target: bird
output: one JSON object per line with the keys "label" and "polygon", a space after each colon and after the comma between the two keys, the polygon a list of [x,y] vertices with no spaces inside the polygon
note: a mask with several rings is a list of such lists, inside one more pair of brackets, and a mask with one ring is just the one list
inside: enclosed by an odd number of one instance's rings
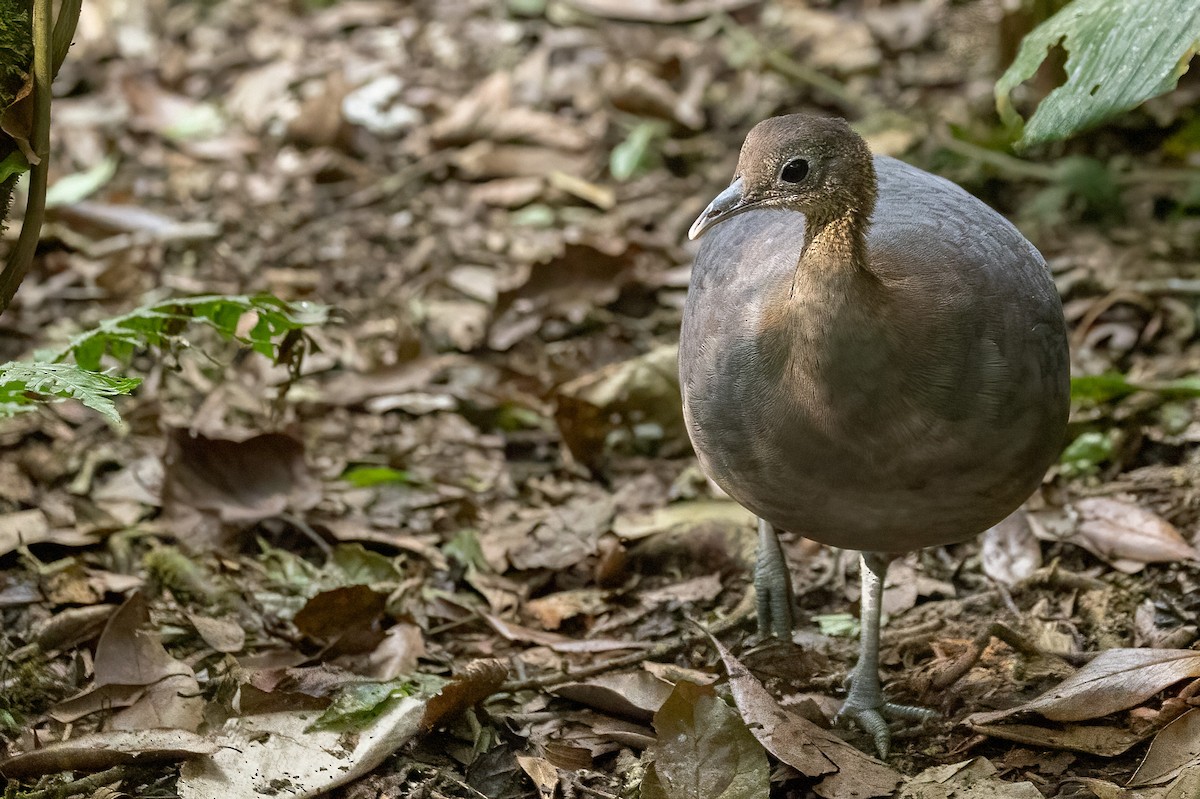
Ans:
{"label": "bird", "polygon": [[930,710],[885,701],[878,666],[882,589],[889,563],[901,553],[968,540],[1010,515],[1035,491],[1062,449],[1069,406],[1069,356],[1062,304],[1043,256],[1007,219],[953,182],[888,156],[875,155],[844,119],[794,113],[766,119],[749,130],[732,181],[699,215],[687,235],[701,241],[695,256],[680,329],[679,370],[685,425],[702,469],[711,480],[758,518],[758,551],[754,573],[759,633],[790,639],[794,625],[794,598],[778,532],[787,531],[831,546],[859,551],[862,588],[859,654],[838,719],[857,723],[885,759],[891,743],[888,719],[918,723],[935,716]]}

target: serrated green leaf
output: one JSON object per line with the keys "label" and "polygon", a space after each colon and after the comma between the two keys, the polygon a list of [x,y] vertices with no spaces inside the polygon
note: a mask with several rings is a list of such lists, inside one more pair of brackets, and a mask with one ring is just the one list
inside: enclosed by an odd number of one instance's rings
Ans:
{"label": "serrated green leaf", "polygon": [[19,150],[15,150],[0,161],[0,184],[13,176],[22,174],[29,170],[29,165],[23,154]]}
{"label": "serrated green leaf", "polygon": [[1024,37],[1015,59],[995,85],[996,107],[1005,123],[1019,129],[1023,121],[1012,105],[1011,92],[1035,73],[1053,46],[1060,44],[1069,52],[1066,64],[1067,81],[1044,98],[1024,127],[1018,147],[1065,139],[1174,88],[1200,43],[1200,5],[1194,0],[1075,0]]}
{"label": "serrated green leaf", "polygon": [[109,423],[116,427],[124,426],[111,397],[130,394],[140,383],[140,379],[120,376],[87,370],[73,364],[38,362],[10,362],[0,365],[0,416],[9,416],[50,399],[73,399],[102,414]]}
{"label": "serrated green leaf", "polygon": [[[173,299],[141,307],[125,314],[105,320],[95,328],[77,336],[50,357],[57,362],[72,358],[84,369],[97,370],[106,354],[122,361],[140,347],[153,346],[187,346],[177,337],[190,322],[204,324],[228,339],[233,339],[279,362],[284,355],[283,343],[287,334],[330,321],[328,307],[306,302],[290,303],[269,295],[241,295],[229,296],[209,295]],[[248,333],[239,334],[238,326],[248,313],[258,316]]]}

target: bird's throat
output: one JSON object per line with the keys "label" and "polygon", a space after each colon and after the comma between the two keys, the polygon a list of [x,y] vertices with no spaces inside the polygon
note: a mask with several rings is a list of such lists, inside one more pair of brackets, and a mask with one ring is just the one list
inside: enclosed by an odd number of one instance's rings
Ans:
{"label": "bird's throat", "polygon": [[822,270],[851,269],[867,270],[866,233],[867,223],[857,211],[850,211],[828,218],[810,217],[807,222],[805,242],[798,262],[798,268],[818,269]]}

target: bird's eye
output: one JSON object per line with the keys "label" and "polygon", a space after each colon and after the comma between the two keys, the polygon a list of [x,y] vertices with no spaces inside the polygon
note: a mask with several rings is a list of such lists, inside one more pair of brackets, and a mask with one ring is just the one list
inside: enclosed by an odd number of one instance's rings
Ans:
{"label": "bird's eye", "polygon": [[802,158],[797,158],[788,162],[782,169],[780,173],[780,180],[787,183],[799,183],[806,177],[809,171],[809,165],[807,160]]}

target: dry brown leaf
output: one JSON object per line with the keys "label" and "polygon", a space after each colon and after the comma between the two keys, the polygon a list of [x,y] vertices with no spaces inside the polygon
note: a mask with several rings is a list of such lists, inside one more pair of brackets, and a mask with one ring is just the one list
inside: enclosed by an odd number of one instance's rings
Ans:
{"label": "dry brown leaf", "polygon": [[965,721],[969,724],[990,724],[1019,714],[1038,713],[1052,721],[1079,721],[1097,718],[1132,707],[1176,683],[1186,679],[1200,677],[1200,650],[1113,649],[1102,652],[1090,662],[1055,688],[1028,702],[1012,709],[974,714]]}
{"label": "dry brown leaf", "polygon": [[1045,727],[1033,724],[1013,723],[975,723],[970,716],[965,722],[976,732],[991,737],[1044,748],[1071,750],[1106,757],[1117,757],[1150,736],[1149,732],[1139,734],[1124,728],[1102,725],[1082,725],[1070,724],[1053,727]]}
{"label": "dry brown leaf", "polygon": [[220,748],[214,742],[188,731],[172,729],[147,729],[132,731],[111,731],[86,734],[64,741],[46,744],[33,751],[17,754],[0,762],[0,774],[8,778],[28,780],[42,775],[66,771],[99,771],[120,765],[139,765],[180,761],[188,758],[213,754]]}
{"label": "dry brown leaf", "polygon": [[320,592],[309,599],[293,620],[298,630],[323,646],[321,658],[330,659],[343,655],[359,654],[373,651],[383,639],[384,633],[381,627],[387,596],[364,585],[351,585]]}
{"label": "dry brown leaf", "polygon": [[549,799],[553,797],[559,781],[558,769],[554,765],[544,758],[521,755],[516,755],[516,761],[534,784],[538,791],[538,795],[544,799]]}
{"label": "dry brown leaf", "polygon": [[555,688],[553,692],[565,698],[610,714],[648,723],[672,691],[672,684],[644,671],[637,671],[602,675],[583,682],[566,683]]}
{"label": "dry brown leaf", "polygon": [[237,622],[227,618],[210,618],[188,613],[187,617],[203,641],[215,651],[223,653],[233,653],[241,651],[245,643],[245,632]]}
{"label": "dry brown leaf", "polygon": [[[241,441],[192,435],[185,429],[175,429],[170,432],[165,459],[164,500],[167,505],[180,505],[215,514],[223,523],[254,522],[275,516],[290,508],[304,510],[320,499],[319,487],[305,465],[303,444],[292,436],[276,433],[263,434]],[[182,536],[181,541],[190,542],[189,536]]]}
{"label": "dry brown leaf", "polygon": [[1200,708],[1192,708],[1171,722],[1156,735],[1145,757],[1128,784],[1133,787],[1161,784],[1173,779],[1187,768],[1200,765]]}
{"label": "dry brown leaf", "polygon": [[828,799],[863,799],[870,797],[891,796],[901,778],[899,774],[884,763],[865,754],[844,741],[833,733],[818,726],[807,719],[780,706],[758,679],[717,640],[711,638],[728,672],[735,702],[747,725],[756,737],[771,754],[809,777],[820,778],[814,789],[817,794]]}
{"label": "dry brown leaf", "polygon": [[595,589],[578,589],[558,592],[526,602],[523,608],[536,619],[546,630],[557,630],[564,621],[581,615],[592,616],[601,614],[609,609],[606,593]]}
{"label": "dry brown leaf", "polygon": [[421,723],[422,729],[428,731],[444,721],[482,701],[496,692],[508,677],[508,668],[504,661],[497,659],[479,659],[469,663],[436,695],[429,699]]}
{"label": "dry brown leaf", "polygon": [[1150,510],[1133,504],[1105,497],[1092,497],[1079,500],[1073,504],[1080,518],[1075,533],[1066,540],[1081,546],[1125,573],[1134,573],[1141,570],[1146,563],[1194,560],[1200,556],[1173,525]]}
{"label": "dry brown leaf", "polygon": [[653,644],[647,642],[613,639],[576,639],[550,632],[532,629],[506,621],[492,614],[482,615],[497,632],[508,640],[526,642],[546,646],[557,652],[595,653],[617,650],[631,650],[651,648]]}

